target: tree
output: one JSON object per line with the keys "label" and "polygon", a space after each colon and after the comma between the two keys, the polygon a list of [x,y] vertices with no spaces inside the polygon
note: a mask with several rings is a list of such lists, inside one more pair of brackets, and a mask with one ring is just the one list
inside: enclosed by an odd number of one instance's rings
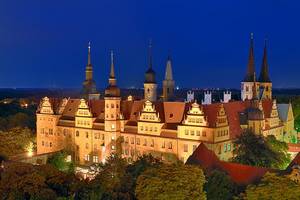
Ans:
{"label": "tree", "polygon": [[[31,130],[27,128],[14,128],[7,131],[3,132],[0,131],[0,151],[2,155],[7,157],[16,155],[17,154],[25,153],[27,149],[26,149],[30,143],[35,144],[35,138],[35,137]],[[34,146],[33,148],[35,148],[35,145]]]}
{"label": "tree", "polygon": [[285,142],[277,140],[275,136],[274,135],[270,135],[266,137],[266,139],[267,143],[272,150],[277,153],[278,162],[274,162],[272,165],[272,168],[282,169],[286,169],[286,167],[290,164],[291,160],[290,154],[288,152],[288,146]]}
{"label": "tree", "polygon": [[49,165],[34,166],[30,164],[14,162],[9,162],[11,163],[6,163],[4,169],[1,174],[0,185],[0,199],[41,199],[50,200],[55,199],[58,197],[73,197],[78,187],[79,180],[73,175],[64,173],[59,171],[53,167]]}
{"label": "tree", "polygon": [[119,154],[115,153],[117,154],[111,154],[109,158],[108,158],[103,166],[100,166],[101,168],[100,172],[95,178],[92,182],[94,185],[98,186],[93,188],[97,188],[103,191],[103,195],[102,199],[134,199],[134,192],[130,189],[133,188],[133,181],[132,177],[126,170],[127,164],[126,160],[122,158]]}
{"label": "tree", "polygon": [[154,199],[192,199],[190,200],[197,199],[206,199],[205,193],[203,190],[203,186],[205,182],[205,178],[203,172],[199,167],[195,166],[186,165],[180,164],[174,165],[164,164],[159,167],[150,168],[143,172],[138,178],[135,192],[137,199],[151,200]]}
{"label": "tree", "polygon": [[262,136],[263,135],[256,134],[248,130],[247,130],[238,137],[234,143],[236,147],[234,151],[233,162],[235,162],[248,165],[264,167],[270,168],[271,167],[277,167],[284,166],[286,161],[283,157],[285,156],[285,152],[282,152],[282,144],[279,144],[277,140],[273,138],[268,140],[274,144],[269,144],[267,139]]}
{"label": "tree", "polygon": [[298,185],[287,177],[285,176],[279,176],[275,174],[271,173],[266,173],[261,181],[258,185],[249,185],[246,190],[246,196],[248,200],[254,200],[259,199],[263,200],[276,199],[286,199],[293,200],[300,199],[300,189],[299,185]]}
{"label": "tree", "polygon": [[67,159],[67,153],[65,151],[61,151],[56,153],[55,154],[48,158],[47,163],[53,166],[57,169],[64,172],[73,173],[74,171],[74,163],[72,162],[68,162]]}
{"label": "tree", "polygon": [[210,173],[205,184],[205,190],[207,195],[207,199],[212,200],[220,200],[218,199],[228,200],[233,199],[234,196],[237,192],[236,187],[234,184],[227,175],[223,172],[216,170]]}

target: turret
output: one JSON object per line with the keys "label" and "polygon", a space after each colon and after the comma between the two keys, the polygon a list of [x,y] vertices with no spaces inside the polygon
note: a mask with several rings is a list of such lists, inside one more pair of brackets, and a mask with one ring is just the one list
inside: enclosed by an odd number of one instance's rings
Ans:
{"label": "turret", "polygon": [[145,74],[144,89],[144,99],[147,100],[151,101],[153,102],[157,100],[157,86],[155,78],[155,72],[152,67],[153,62],[152,59],[152,44],[150,41],[149,48],[149,64],[148,69]]}
{"label": "turret", "polygon": [[89,41],[88,48],[88,59],[85,71],[85,82],[84,80],[83,85],[82,94],[83,98],[88,99],[99,99],[100,95],[96,88],[96,84],[94,80],[93,79],[93,67],[91,63],[91,46]]}

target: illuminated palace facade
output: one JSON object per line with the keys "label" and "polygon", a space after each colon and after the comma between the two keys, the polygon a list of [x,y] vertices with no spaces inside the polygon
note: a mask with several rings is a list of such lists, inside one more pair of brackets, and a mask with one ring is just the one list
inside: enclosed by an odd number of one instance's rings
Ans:
{"label": "illuminated palace facade", "polygon": [[103,162],[113,152],[120,150],[122,156],[130,162],[142,155],[149,153],[165,161],[171,161],[175,159],[185,161],[202,142],[221,159],[226,161],[232,157],[234,148],[233,141],[246,129],[252,129],[256,134],[274,135],[281,140],[290,141],[295,137],[293,112],[290,104],[278,104],[272,98],[272,83],[269,77],[266,46],[264,53],[261,71],[258,81],[256,80],[254,62],[253,37],[251,41],[247,73],[241,84],[241,101],[230,100],[223,102],[199,104],[195,101],[191,102],[183,102],[175,101],[171,58],[167,59],[165,78],[163,82],[163,91],[162,98],[157,99],[157,84],[152,63],[151,46],[149,50],[149,66],[145,74],[144,91],[144,99],[135,101],[131,96],[122,100],[115,76],[113,55],[111,55],[111,64],[108,85],[102,99],[96,89],[90,55],[92,50],[88,47],[88,63],[86,69],[86,79],[83,84],[83,97],[79,99],[64,98],[60,100],[56,99],[43,98],[37,111],[37,150],[38,154],[53,152],[64,149],[72,153],[73,158],[77,165],[87,166],[96,163]]}

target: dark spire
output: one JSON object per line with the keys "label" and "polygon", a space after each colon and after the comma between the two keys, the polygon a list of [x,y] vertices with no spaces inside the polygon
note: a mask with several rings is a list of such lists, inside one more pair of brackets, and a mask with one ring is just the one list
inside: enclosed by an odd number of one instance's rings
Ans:
{"label": "dark spire", "polygon": [[270,78],[269,77],[269,72],[267,58],[267,39],[265,39],[265,42],[264,51],[262,63],[261,70],[259,78],[259,82],[271,82]]}
{"label": "dark spire", "polygon": [[91,46],[89,41],[88,46],[88,61],[87,65],[91,65]]}
{"label": "dark spire", "polygon": [[111,63],[110,74],[110,78],[115,78],[114,65],[114,55],[112,50],[111,52]]}
{"label": "dark spire", "polygon": [[114,55],[112,50],[111,52],[111,56],[110,54],[111,58],[111,65],[110,69],[109,84],[110,86],[114,86],[116,85],[116,81],[114,67]]}
{"label": "dark spire", "polygon": [[166,67],[165,76],[165,80],[173,80],[172,65],[171,57],[172,56],[168,55]]}
{"label": "dark spire", "polygon": [[108,97],[120,97],[120,90],[117,86],[116,82],[114,66],[114,55],[112,50],[110,54],[111,60],[110,72],[109,79],[109,84],[105,91],[105,96]]}
{"label": "dark spire", "polygon": [[152,67],[153,63],[152,50],[152,42],[150,39],[149,46],[149,51],[148,49],[149,56],[148,60],[149,64],[148,69],[145,74],[145,83],[156,83],[155,78],[155,71],[153,69],[153,65]]}
{"label": "dark spire", "polygon": [[254,62],[254,44],[253,33],[251,33],[250,40],[250,44],[249,55],[247,69],[247,73],[243,81],[246,82],[254,82],[255,65]]}
{"label": "dark spire", "polygon": [[149,43],[149,51],[148,49],[149,53],[148,51],[149,55],[149,59],[148,57],[149,61],[148,60],[149,63],[149,67],[148,65],[149,69],[152,69],[153,62],[152,58],[153,60],[152,55],[152,40],[150,40]]}

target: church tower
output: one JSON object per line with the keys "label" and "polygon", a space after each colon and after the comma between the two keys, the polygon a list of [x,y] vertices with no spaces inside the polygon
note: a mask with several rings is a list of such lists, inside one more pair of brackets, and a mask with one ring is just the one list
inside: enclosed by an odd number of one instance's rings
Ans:
{"label": "church tower", "polygon": [[[249,57],[248,59],[247,72],[245,77],[241,83],[241,98],[243,101],[248,99],[249,100],[250,100],[257,97],[253,97],[253,94],[257,94],[258,90],[259,89],[255,83],[256,82],[255,77],[255,73],[254,54],[254,46],[253,37],[253,33],[251,33],[250,44]],[[252,91],[255,90],[257,91]]]}
{"label": "church tower", "polygon": [[120,135],[121,125],[120,121],[121,117],[120,108],[121,98],[120,93],[120,89],[117,87],[116,82],[114,67],[114,59],[113,52],[111,52],[111,64],[110,69],[109,84],[107,88],[105,90],[105,98],[104,96],[105,104],[105,123],[104,121],[105,126],[104,130],[110,133],[111,141],[111,151],[115,151],[117,148],[117,139],[118,139]]}
{"label": "church tower", "polygon": [[260,75],[258,80],[260,83],[260,90],[261,92],[260,97],[263,99],[272,99],[272,83],[269,76],[269,68],[267,60],[267,41],[265,40],[264,52],[263,57],[261,69]]}
{"label": "church tower", "polygon": [[85,71],[85,80],[83,83],[83,87],[82,92],[83,98],[88,99],[86,100],[95,99],[99,99],[100,95],[96,88],[96,84],[94,80],[93,79],[93,68],[91,62],[91,48],[90,43],[89,41],[88,48],[88,60]]}
{"label": "church tower", "polygon": [[167,60],[165,76],[165,79],[163,81],[163,97],[164,101],[168,101],[172,99],[174,96],[174,91],[175,83],[173,79],[172,68],[172,64],[170,55]]}
{"label": "church tower", "polygon": [[155,78],[155,72],[152,68],[153,61],[152,60],[152,44],[150,41],[149,48],[149,64],[148,69],[145,74],[144,89],[144,99],[149,101],[153,102],[157,100],[157,84]]}

